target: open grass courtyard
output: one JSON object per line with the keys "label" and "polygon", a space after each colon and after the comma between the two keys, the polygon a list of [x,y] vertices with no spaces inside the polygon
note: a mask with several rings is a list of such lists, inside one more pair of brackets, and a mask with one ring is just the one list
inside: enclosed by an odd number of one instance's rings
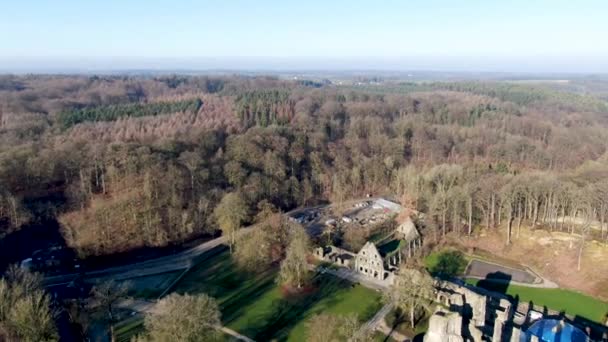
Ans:
{"label": "open grass courtyard", "polygon": [[254,274],[241,271],[233,263],[228,251],[224,249],[195,267],[176,285],[175,291],[179,293],[205,293],[217,299],[222,313],[222,320],[226,326],[255,340],[305,341],[307,333],[307,320],[316,313],[356,314],[362,322],[372,317],[381,306],[380,293],[329,275],[314,274],[311,287],[298,294],[285,294],[275,281],[277,267],[267,269]]}

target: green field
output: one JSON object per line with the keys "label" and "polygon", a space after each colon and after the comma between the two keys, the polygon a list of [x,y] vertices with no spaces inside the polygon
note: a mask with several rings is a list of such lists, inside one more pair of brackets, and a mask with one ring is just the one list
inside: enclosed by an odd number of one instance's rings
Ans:
{"label": "green field", "polygon": [[223,250],[214,256],[196,266],[176,285],[175,291],[182,293],[206,293],[217,299],[222,313],[222,320],[226,326],[256,340],[272,340],[305,341],[307,332],[306,320],[316,313],[357,314],[361,322],[368,319],[381,307],[380,294],[358,285],[354,287],[350,282],[327,275],[316,274],[313,279],[313,285],[306,293],[285,296],[274,280],[277,272],[275,267],[253,274],[242,272],[234,265],[227,250]]}
{"label": "green field", "polygon": [[[547,308],[558,311],[564,311],[568,314],[583,317],[592,321],[601,322],[608,312],[608,304],[592,297],[574,291],[563,289],[554,289],[536,288],[514,285],[509,284],[506,288],[506,294],[514,298],[518,296],[520,302],[532,302],[536,305],[546,306]],[[504,292],[504,284],[493,284],[490,282],[484,282],[482,287],[492,291],[501,290],[498,292]],[[480,280],[476,279],[466,279],[467,283],[477,286]]]}

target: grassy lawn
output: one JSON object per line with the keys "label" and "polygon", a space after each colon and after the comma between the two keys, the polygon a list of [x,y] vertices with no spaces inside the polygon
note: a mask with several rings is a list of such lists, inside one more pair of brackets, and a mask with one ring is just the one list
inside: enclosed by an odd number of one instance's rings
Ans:
{"label": "grassy lawn", "polygon": [[[557,311],[564,311],[568,314],[573,315],[577,315],[596,322],[602,322],[605,316],[608,312],[608,303],[603,302],[592,297],[576,292],[564,289],[552,289],[536,288],[514,285],[509,284],[504,291],[505,284],[484,282],[483,287],[489,290],[503,292],[512,297],[519,296],[520,302],[528,302],[532,301],[535,305],[541,305]],[[480,280],[474,279],[466,279],[467,283],[477,286]]]}
{"label": "grassy lawn", "polygon": [[275,286],[274,280],[277,270],[273,269],[264,270],[256,274],[252,274],[240,271],[233,262],[227,248],[223,246],[215,250],[210,251],[211,257],[201,262],[190,270],[175,286],[173,291],[180,293],[188,293],[193,294],[204,293],[215,298],[218,302],[222,315],[222,319],[225,324],[232,321],[241,314],[242,308],[248,305],[257,298],[271,289]]}
{"label": "grassy lawn", "polygon": [[227,250],[224,249],[195,267],[178,282],[174,291],[181,293],[207,293],[217,299],[222,313],[222,319],[225,325],[255,340],[305,341],[307,332],[306,320],[316,313],[357,314],[362,322],[371,317],[381,306],[379,293],[360,286],[353,286],[350,282],[327,275],[314,275],[312,288],[304,294],[284,296],[274,280],[277,272],[276,268],[266,270],[256,274],[250,274],[239,271],[233,263]]}
{"label": "grassy lawn", "polygon": [[273,338],[291,341],[306,341],[307,331],[306,320],[313,315],[320,313],[345,314],[357,314],[361,322],[369,319],[381,306],[379,294],[361,286],[353,286],[348,282],[329,275],[316,275],[314,280],[315,289],[310,293],[287,297],[282,296],[280,289],[276,287],[264,294],[256,301],[244,309],[243,314],[228,326],[256,340],[269,340]]}

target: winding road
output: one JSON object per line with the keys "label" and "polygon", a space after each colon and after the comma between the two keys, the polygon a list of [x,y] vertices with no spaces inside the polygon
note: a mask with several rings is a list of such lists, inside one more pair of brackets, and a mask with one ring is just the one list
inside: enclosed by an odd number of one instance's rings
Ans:
{"label": "winding road", "polygon": [[[43,284],[48,287],[67,284],[78,278],[101,278],[111,276],[115,280],[120,280],[163,273],[188,268],[194,264],[196,258],[208,251],[214,248],[226,243],[227,238],[222,236],[215,239],[207,241],[196,246],[178,253],[131,264],[81,273],[75,273],[44,277]],[[239,234],[248,234],[254,227],[240,229]]]}

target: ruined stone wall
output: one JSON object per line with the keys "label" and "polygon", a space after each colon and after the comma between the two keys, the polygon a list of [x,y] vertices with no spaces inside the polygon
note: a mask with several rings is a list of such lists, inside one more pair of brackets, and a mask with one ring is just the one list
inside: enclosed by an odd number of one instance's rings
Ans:
{"label": "ruined stone wall", "polygon": [[384,280],[385,276],[384,260],[380,255],[378,251],[373,243],[368,242],[364,246],[355,257],[355,271],[370,277],[380,280]]}

